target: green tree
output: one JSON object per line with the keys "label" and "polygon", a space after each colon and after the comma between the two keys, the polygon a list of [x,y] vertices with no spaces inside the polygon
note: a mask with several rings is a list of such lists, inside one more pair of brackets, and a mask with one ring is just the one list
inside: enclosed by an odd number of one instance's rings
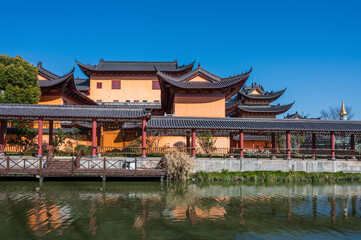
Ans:
{"label": "green tree", "polygon": [[210,132],[204,131],[205,132],[200,132],[197,137],[197,141],[201,149],[205,154],[209,154],[216,150],[215,144],[216,142],[216,138],[214,138]]}
{"label": "green tree", "polygon": [[36,104],[39,100],[41,95],[41,91],[38,85],[37,74],[37,68],[28,62],[23,59],[19,56],[13,57],[13,58],[6,55],[0,55],[0,103],[15,103],[32,104]]}
{"label": "green tree", "polygon": [[21,146],[28,146],[32,144],[34,142],[33,141],[37,135],[37,131],[32,128],[31,126],[31,122],[27,121],[19,122],[15,121],[12,123],[14,132],[16,137],[14,138],[9,139],[8,143]]}
{"label": "green tree", "polygon": [[68,134],[64,131],[59,128],[57,129],[57,133],[53,135],[53,147],[56,148],[58,147],[65,142],[66,137],[67,139]]}

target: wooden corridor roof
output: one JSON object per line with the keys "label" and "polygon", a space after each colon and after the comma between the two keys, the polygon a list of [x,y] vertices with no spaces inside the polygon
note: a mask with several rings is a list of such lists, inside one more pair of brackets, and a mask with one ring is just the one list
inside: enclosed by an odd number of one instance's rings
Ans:
{"label": "wooden corridor roof", "polygon": [[17,119],[19,118],[23,119],[36,120],[41,116],[45,120],[78,120],[89,121],[95,118],[99,121],[114,121],[118,119],[139,119],[145,117],[149,117],[151,113],[143,108],[139,108],[121,107],[123,108],[109,106],[105,107],[106,106],[66,105],[49,105],[27,104],[10,104],[0,103],[0,119]]}
{"label": "wooden corridor roof", "polygon": [[292,131],[317,132],[350,132],[361,133],[361,121],[324,120],[304,119],[299,120],[295,119],[279,119],[233,118],[211,118],[189,117],[158,117],[154,116],[147,122],[147,129],[196,129],[213,130],[238,130],[261,131],[284,131],[288,130]]}

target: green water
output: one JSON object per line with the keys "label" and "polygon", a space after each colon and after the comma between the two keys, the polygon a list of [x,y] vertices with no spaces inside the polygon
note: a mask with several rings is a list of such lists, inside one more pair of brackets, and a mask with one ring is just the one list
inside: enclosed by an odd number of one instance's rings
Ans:
{"label": "green water", "polygon": [[181,184],[153,182],[46,182],[41,184],[37,182],[2,182],[0,184],[0,239],[320,239],[361,239],[361,184],[290,185],[280,184],[276,185],[226,184]]}

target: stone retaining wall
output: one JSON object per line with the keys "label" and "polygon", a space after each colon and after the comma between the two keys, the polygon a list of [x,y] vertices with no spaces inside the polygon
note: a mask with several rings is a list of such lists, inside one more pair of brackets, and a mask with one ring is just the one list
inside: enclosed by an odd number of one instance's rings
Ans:
{"label": "stone retaining wall", "polygon": [[344,161],[336,160],[338,161],[322,160],[266,160],[246,159],[242,160],[234,158],[227,159],[195,159],[195,167],[194,171],[221,172],[223,169],[234,172],[251,171],[281,171],[286,172],[293,171],[316,172],[347,172],[352,173],[361,172],[361,161]]}

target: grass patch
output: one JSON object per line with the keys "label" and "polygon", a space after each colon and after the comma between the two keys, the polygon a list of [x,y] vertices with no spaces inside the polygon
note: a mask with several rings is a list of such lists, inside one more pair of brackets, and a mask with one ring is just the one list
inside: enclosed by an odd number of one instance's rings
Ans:
{"label": "grass patch", "polygon": [[341,182],[361,181],[361,173],[348,173],[338,172],[334,173],[324,172],[318,173],[296,172],[269,171],[238,172],[230,172],[226,170],[221,171],[223,172],[207,172],[201,171],[194,173],[190,175],[190,179],[201,182],[219,181],[230,182],[238,181],[241,182],[249,182],[272,183],[280,182],[291,183],[298,183],[302,182],[311,183],[318,183]]}

